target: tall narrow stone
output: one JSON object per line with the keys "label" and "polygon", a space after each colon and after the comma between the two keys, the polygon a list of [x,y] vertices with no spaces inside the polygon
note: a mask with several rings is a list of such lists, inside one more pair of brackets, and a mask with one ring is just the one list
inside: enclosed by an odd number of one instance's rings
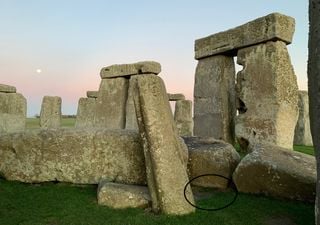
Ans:
{"label": "tall narrow stone", "polygon": [[[165,86],[161,78],[154,75],[142,75],[133,77],[135,84],[134,99],[138,120],[139,130],[143,143],[144,152],[145,156],[148,186],[152,200],[153,210],[162,212],[166,214],[185,214],[193,212],[195,209],[190,205],[186,201],[183,194],[184,187],[188,180],[182,145],[176,128],[174,122]],[[193,195],[191,189],[188,188],[186,195],[190,201],[193,201]]]}
{"label": "tall narrow stone", "polygon": [[128,129],[132,129],[137,130],[138,128],[138,126],[136,114],[133,97],[134,85],[133,79],[131,78],[129,82],[128,95],[128,96],[126,104],[126,124],[125,128]]}
{"label": "tall narrow stone", "polygon": [[281,41],[277,41],[257,45],[242,49],[238,51],[238,63],[245,68],[237,74],[237,84],[238,106],[239,114],[236,119],[236,137],[242,148],[246,149],[248,143],[256,142],[273,144],[282,147],[292,149],[293,143],[294,131],[298,116],[298,88],[296,78],[285,43]]}
{"label": "tall narrow stone", "polygon": [[98,96],[96,100],[96,104],[95,125],[97,127],[103,127],[113,129],[125,129],[125,118],[126,104],[128,92],[128,79],[120,77],[119,78],[107,79],[102,79],[100,85]]}
{"label": "tall narrow stone", "polygon": [[310,127],[309,110],[309,103],[308,92],[306,91],[299,91],[299,99],[298,103],[299,111],[299,115],[297,123],[295,129],[294,144],[297,145],[302,145],[311,146],[313,145]]}
{"label": "tall narrow stone", "polygon": [[194,91],[194,136],[213,137],[217,139],[221,139],[232,144],[234,141],[234,130],[235,104],[235,68],[233,58],[228,56],[219,55],[200,59],[196,69]]}
{"label": "tall narrow stone", "polygon": [[180,136],[192,136],[193,134],[193,127],[192,108],[192,101],[188,100],[177,100],[175,106],[174,119]]}
{"label": "tall narrow stone", "polygon": [[94,127],[95,116],[96,108],[96,98],[90,98],[92,97],[88,98],[80,98],[78,103],[78,107],[76,119],[75,127]]}
{"label": "tall narrow stone", "polygon": [[44,96],[42,102],[40,116],[40,127],[43,128],[56,128],[60,127],[61,123],[61,103],[62,101],[60,97],[54,96]]}

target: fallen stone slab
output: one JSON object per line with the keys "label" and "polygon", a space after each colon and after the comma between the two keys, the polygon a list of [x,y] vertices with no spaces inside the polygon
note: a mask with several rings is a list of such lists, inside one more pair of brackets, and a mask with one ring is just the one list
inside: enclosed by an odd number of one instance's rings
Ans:
{"label": "fallen stone slab", "polygon": [[101,69],[100,75],[102,79],[118,77],[135,75],[140,74],[153,74],[158,75],[161,71],[161,67],[160,63],[152,61],[141,61],[143,62],[139,62],[131,64],[117,64],[105,67]]}
{"label": "fallen stone slab", "polygon": [[[184,140],[189,150],[189,161],[188,166],[190,179],[206,174],[215,174],[223,176],[227,178],[232,179],[232,175],[240,161],[240,157],[238,153],[231,144],[213,138],[193,137],[183,137]],[[194,180],[191,184],[192,185],[203,187],[210,187],[224,189],[228,187],[229,182],[225,179],[220,177],[214,176],[205,176]]]}
{"label": "fallen stone slab", "polygon": [[252,152],[243,158],[233,174],[233,179],[239,192],[258,194],[263,194],[269,196],[312,202],[315,200],[316,184],[316,164],[315,157],[279,147],[271,145],[256,144],[255,146],[249,148]]}
{"label": "fallen stone slab", "polygon": [[40,127],[43,128],[59,128],[61,125],[61,108],[62,100],[60,97],[56,96],[44,96],[42,102],[40,116]]}
{"label": "fallen stone slab", "polygon": [[87,97],[90,98],[97,98],[98,97],[98,93],[100,92],[96,91],[87,91]]}
{"label": "fallen stone slab", "polygon": [[115,209],[134,208],[148,208],[151,204],[151,200],[147,186],[130,185],[115,183],[105,180],[104,180],[99,183],[97,194],[98,204],[107,206]]}
{"label": "fallen stone slab", "polygon": [[207,37],[199,39],[195,41],[195,58],[200,59],[206,57],[223,53],[229,53],[235,56],[236,54],[236,50],[242,48],[262,43],[269,41],[274,41],[279,40],[284,42],[287,44],[291,43],[295,27],[295,23],[294,18],[284,15],[277,13],[273,13],[266,16],[259,18],[237,27],[226,31],[211,35]]}
{"label": "fallen stone slab", "polygon": [[185,100],[185,96],[181,93],[172,94],[168,93],[168,97],[169,101],[172,101]]}
{"label": "fallen stone slab", "polygon": [[[143,144],[146,166],[148,186],[152,200],[152,207],[154,211],[159,211],[166,214],[180,215],[194,212],[195,208],[188,204],[184,197],[184,188],[188,180],[187,169],[184,160],[184,152],[178,132],[174,122],[165,86],[163,80],[159,77],[151,74],[131,77],[136,83],[134,94],[134,100],[138,121],[139,131]],[[189,200],[193,203],[193,193],[189,186],[185,194]]]}
{"label": "fallen stone slab", "polygon": [[79,184],[97,184],[102,179],[108,179],[115,182],[131,184],[146,184],[145,166],[142,146],[138,132],[123,130],[97,129],[61,129],[43,129],[0,135],[0,174],[7,179],[30,183],[34,183],[50,181],[57,181],[74,183]]}
{"label": "fallen stone slab", "polygon": [[16,93],[16,88],[13,86],[2,84],[0,84],[0,92],[3,93]]}

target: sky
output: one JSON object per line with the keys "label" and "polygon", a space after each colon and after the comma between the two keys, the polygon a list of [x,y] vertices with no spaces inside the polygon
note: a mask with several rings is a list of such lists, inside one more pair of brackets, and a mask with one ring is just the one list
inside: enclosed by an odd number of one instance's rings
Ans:
{"label": "sky", "polygon": [[101,79],[99,74],[102,67],[114,64],[132,63],[140,61],[151,60],[161,63],[162,71],[159,75],[164,79],[168,93],[184,93],[188,99],[193,100],[193,90],[195,69],[197,62],[194,58],[194,40],[235,27],[254,19],[274,12],[278,12],[296,18],[296,28],[292,44],[288,46],[289,51],[300,89],[307,90],[307,84],[308,6],[308,1],[298,0],[222,0],[160,0],[120,0],[114,1],[106,0],[0,0],[0,83],[16,86],[18,92],[26,96],[28,107],[28,116],[33,116],[40,113],[41,102],[44,95],[57,96],[62,97],[62,114],[76,114],[79,97],[86,97],[86,90],[97,90]]}

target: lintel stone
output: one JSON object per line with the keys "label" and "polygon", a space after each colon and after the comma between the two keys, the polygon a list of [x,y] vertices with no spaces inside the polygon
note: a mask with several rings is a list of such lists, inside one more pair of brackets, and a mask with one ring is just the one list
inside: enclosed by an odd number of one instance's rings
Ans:
{"label": "lintel stone", "polygon": [[16,88],[13,86],[2,84],[0,84],[0,92],[7,93],[16,93]]}
{"label": "lintel stone", "polygon": [[167,94],[168,96],[169,101],[172,101],[185,100],[185,96],[183,94],[179,93],[171,94],[169,93]]}
{"label": "lintel stone", "polygon": [[87,97],[90,98],[97,98],[98,96],[98,91],[87,91]]}

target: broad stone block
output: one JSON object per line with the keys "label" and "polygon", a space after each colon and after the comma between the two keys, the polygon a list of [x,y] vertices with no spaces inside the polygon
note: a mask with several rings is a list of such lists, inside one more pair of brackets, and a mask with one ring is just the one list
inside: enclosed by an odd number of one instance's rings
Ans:
{"label": "broad stone block", "polygon": [[147,208],[151,203],[151,199],[147,187],[145,186],[130,185],[114,183],[104,180],[99,183],[97,194],[98,204],[107,206],[115,209],[134,208]]}
{"label": "broad stone block", "polygon": [[130,79],[129,82],[128,96],[126,104],[126,124],[125,128],[128,129],[138,130],[138,125],[136,113],[135,109],[133,96],[134,96],[134,85],[133,79]]}
{"label": "broad stone block", "polygon": [[96,91],[87,91],[87,97],[90,98],[97,98],[98,97],[98,93],[100,92]]}
{"label": "broad stone block", "polygon": [[131,64],[117,64],[102,68],[100,74],[100,75],[102,79],[107,78],[120,77],[124,76],[128,76],[140,74],[159,74],[161,71],[161,66],[158,62],[150,61],[144,61],[140,62]]}
{"label": "broad stone block", "polygon": [[125,122],[126,104],[128,93],[128,80],[124,78],[120,77],[119,78],[109,79],[105,79],[101,80],[98,97],[96,100],[96,104],[95,125],[97,127],[103,127],[113,129],[125,129]]}
{"label": "broad stone block", "polygon": [[236,54],[236,50],[253,45],[255,45],[269,41],[273,41],[280,40],[288,44],[292,43],[292,39],[295,27],[295,23],[294,18],[284,15],[277,13],[273,13],[266,16],[259,18],[237,27],[226,31],[211,35],[207,37],[199,39],[195,41],[195,58],[199,59],[215,55],[224,53],[228,53],[234,55]]}
{"label": "broad stone block", "polygon": [[40,127],[43,128],[59,128],[61,124],[61,103],[62,101],[60,97],[54,96],[44,96],[42,102],[40,116]]}
{"label": "broad stone block", "polygon": [[96,99],[94,98],[80,98],[78,104],[77,116],[76,117],[75,127],[94,127],[95,125],[95,121],[96,103]]}
{"label": "broad stone block", "polygon": [[175,105],[174,120],[175,122],[180,136],[192,136],[193,134],[193,127],[192,108],[192,101],[188,100],[178,100]]}
{"label": "broad stone block", "polygon": [[180,93],[172,94],[168,93],[168,97],[169,101],[172,101],[185,100],[185,96],[184,95]]}
{"label": "broad stone block", "polygon": [[237,99],[239,114],[236,118],[236,123],[235,130],[237,139],[242,148],[246,149],[249,143],[255,142],[272,144],[287,148],[292,149],[293,143],[294,131],[298,116],[298,88],[296,78],[285,43],[280,41],[270,42],[245,48],[238,51],[238,63],[245,68],[237,74]]}
{"label": "broad stone block", "polygon": [[58,129],[41,129],[9,134],[0,135],[0,174],[9,180],[15,180],[23,182],[32,183],[51,181],[56,181],[83,184],[97,184],[102,179],[109,179],[115,182],[131,184],[146,184],[145,166],[143,152],[139,134],[132,131],[88,128],[82,129]]}
{"label": "broad stone block", "polygon": [[309,103],[308,92],[306,91],[299,91],[299,99],[298,103],[299,111],[299,115],[297,123],[295,128],[294,143],[295,145],[299,145],[312,146],[313,144],[311,133],[310,125],[309,110]]}
{"label": "broad stone block", "polygon": [[258,194],[264,194],[270,196],[298,200],[314,202],[316,189],[316,164],[315,157],[305,154],[288,150],[283,148],[271,145],[258,144],[250,148],[252,152],[243,158],[234,173],[233,178],[239,192]]}
{"label": "broad stone block", "polygon": [[22,95],[18,93],[0,93],[0,133],[3,132],[10,132],[23,131],[25,128],[26,118],[27,106],[27,102],[23,95]]}
{"label": "broad stone block", "polygon": [[[134,95],[134,99],[137,115],[140,134],[143,142],[143,146],[146,163],[147,177],[148,185],[152,200],[152,206],[154,211],[160,211],[166,214],[186,214],[196,211],[184,198],[183,191],[185,185],[188,181],[187,169],[184,160],[184,154],[181,142],[176,128],[174,122],[165,86],[161,78],[154,75],[143,75],[141,76],[136,76],[132,78],[136,83]],[[193,195],[191,189],[187,188],[186,194],[189,200],[193,202]]]}
{"label": "broad stone block", "polygon": [[236,114],[235,97],[235,65],[232,57],[220,55],[206,58],[199,60],[196,70],[194,90],[194,135],[202,137],[212,137],[223,140],[230,143],[234,143],[234,118]]}
{"label": "broad stone block", "polygon": [[2,84],[0,84],[0,92],[3,93],[16,93],[16,88],[13,86]]}
{"label": "broad stone block", "polygon": [[[231,144],[212,138],[188,137],[184,137],[185,142],[188,147],[189,151],[189,161],[188,166],[190,179],[194,178],[201,175],[208,174],[215,174],[223,176],[232,179],[232,175],[235,169],[240,161],[240,156]],[[192,182],[192,186],[193,185],[204,187],[211,187],[224,189],[227,188],[229,183],[228,180],[219,177],[211,176],[205,176],[197,179]]]}

